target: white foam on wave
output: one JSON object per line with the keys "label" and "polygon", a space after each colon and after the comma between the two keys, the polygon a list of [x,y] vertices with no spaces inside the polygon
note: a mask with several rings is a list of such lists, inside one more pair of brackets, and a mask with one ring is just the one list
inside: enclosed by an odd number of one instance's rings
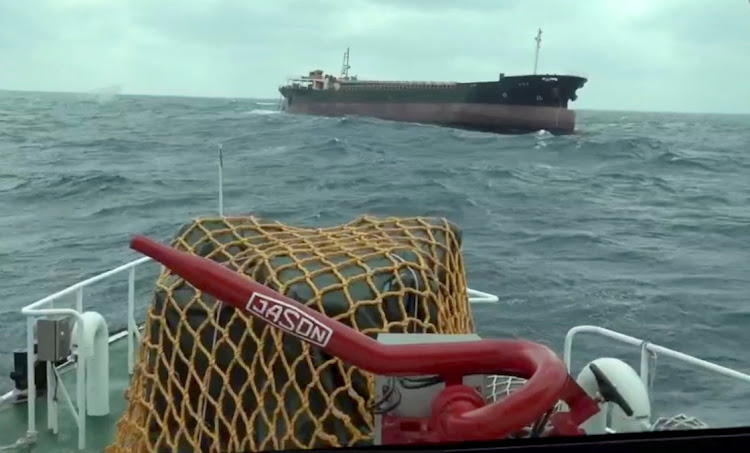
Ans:
{"label": "white foam on wave", "polygon": [[248,113],[246,114],[259,115],[266,115],[277,114],[281,112],[278,110],[262,109],[253,109],[245,113]]}

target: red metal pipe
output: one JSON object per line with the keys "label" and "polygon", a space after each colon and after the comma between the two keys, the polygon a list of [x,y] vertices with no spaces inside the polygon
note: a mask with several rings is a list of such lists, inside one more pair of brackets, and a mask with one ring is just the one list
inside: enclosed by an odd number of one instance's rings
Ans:
{"label": "red metal pipe", "polygon": [[536,421],[562,398],[572,407],[568,417],[561,425],[576,426],[598,411],[598,406],[570,377],[563,363],[549,348],[532,342],[520,340],[488,340],[454,343],[403,345],[385,345],[349,327],[303,305],[213,261],[173,249],[141,236],[136,236],[131,242],[131,248],[153,258],[189,282],[195,287],[236,308],[254,315],[289,334],[296,336],[357,367],[376,374],[394,376],[438,375],[449,381],[471,374],[497,374],[512,375],[529,379],[523,387],[497,403],[459,414],[448,410],[439,425],[450,427],[451,437],[463,440],[489,440],[503,438]]}

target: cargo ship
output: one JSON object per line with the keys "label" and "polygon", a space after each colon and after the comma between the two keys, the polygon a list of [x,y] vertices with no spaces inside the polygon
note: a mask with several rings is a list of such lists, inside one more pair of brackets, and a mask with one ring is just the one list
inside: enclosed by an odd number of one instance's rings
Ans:
{"label": "cargo ship", "polygon": [[541,34],[540,29],[536,37],[536,50],[533,74],[507,76],[501,73],[497,81],[459,82],[361,80],[354,76],[349,76],[349,49],[346,50],[340,76],[329,75],[318,69],[309,72],[308,76],[290,78],[279,90],[282,96],[281,109],[290,113],[337,117],[351,115],[365,116],[394,121],[428,124],[493,133],[525,133],[543,130],[559,134],[574,133],[576,112],[568,108],[569,103],[577,99],[577,91],[588,81],[584,76],[551,74],[538,75],[537,71]]}

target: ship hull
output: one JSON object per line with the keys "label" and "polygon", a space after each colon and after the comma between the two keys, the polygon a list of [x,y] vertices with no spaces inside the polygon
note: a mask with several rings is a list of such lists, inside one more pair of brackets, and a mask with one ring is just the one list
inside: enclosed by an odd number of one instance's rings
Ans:
{"label": "ship hull", "polygon": [[284,110],[289,113],[336,117],[351,115],[365,116],[394,121],[437,125],[476,131],[511,134],[532,132],[542,130],[560,134],[569,134],[575,131],[575,111],[559,107],[512,105],[502,104],[411,102],[413,103],[395,102],[365,103],[341,102],[307,102],[300,100],[290,105],[284,103]]}
{"label": "ship hull", "polygon": [[283,110],[291,113],[326,116],[360,115],[395,121],[420,123],[499,133],[523,133],[544,130],[554,133],[567,134],[574,132],[576,115],[567,105],[578,98],[576,91],[585,85],[586,78],[566,75],[547,75],[501,76],[498,81],[465,83],[439,82],[407,82],[375,81],[341,82],[331,79],[324,82],[316,80],[317,86],[289,85],[279,88],[284,99]]}

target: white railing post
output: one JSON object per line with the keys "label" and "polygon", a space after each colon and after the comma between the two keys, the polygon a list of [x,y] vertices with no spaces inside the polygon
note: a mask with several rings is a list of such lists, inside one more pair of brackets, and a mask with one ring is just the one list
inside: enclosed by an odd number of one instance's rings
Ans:
{"label": "white railing post", "polygon": [[574,337],[577,332],[576,329],[578,328],[572,328],[567,334],[564,340],[563,361],[568,373],[572,372],[571,368],[572,354],[572,344]]}
{"label": "white railing post", "polygon": [[57,386],[56,375],[54,371],[54,364],[50,362],[46,362],[46,377],[47,381],[46,385],[47,401],[48,428],[56,434],[58,433],[58,405],[55,397],[57,394]]}
{"label": "white railing post", "polygon": [[[87,413],[86,408],[86,387],[85,383],[86,379],[86,358],[81,356],[77,351],[76,355],[77,363],[76,365],[77,369],[77,390],[76,388],[77,395],[78,432],[78,439],[79,449],[85,449],[86,433],[86,417]],[[80,337],[80,334],[83,330],[83,323],[80,323],[78,331]],[[81,340],[79,337],[79,351]]]}
{"label": "white railing post", "polygon": [[[86,436],[85,428],[86,422],[86,385],[85,358],[81,356],[79,352],[83,341],[83,331],[84,323],[78,320],[78,336],[77,341],[78,343],[76,355],[77,365],[77,389],[78,423],[79,431],[78,433],[79,449],[84,449]],[[83,311],[83,285],[76,290],[76,310],[80,316]]]}
{"label": "white railing post", "polygon": [[650,352],[648,348],[649,343],[645,340],[641,345],[640,373],[640,376],[645,388],[649,389],[650,372],[650,368],[649,359]]}
{"label": "white railing post", "polygon": [[127,345],[128,349],[127,366],[129,375],[132,375],[134,367],[134,350],[135,332],[134,313],[135,309],[134,305],[135,291],[135,265],[129,269],[128,282],[128,297],[127,320]]}
{"label": "white railing post", "polygon": [[35,318],[30,316],[26,319],[27,329],[27,399],[28,423],[27,436],[31,438],[36,437],[35,416],[35,402],[36,398],[35,379],[35,360],[36,356],[34,350],[34,338]]}
{"label": "white railing post", "polygon": [[76,311],[79,313],[83,313],[83,286],[81,286],[77,288],[76,293]]}

